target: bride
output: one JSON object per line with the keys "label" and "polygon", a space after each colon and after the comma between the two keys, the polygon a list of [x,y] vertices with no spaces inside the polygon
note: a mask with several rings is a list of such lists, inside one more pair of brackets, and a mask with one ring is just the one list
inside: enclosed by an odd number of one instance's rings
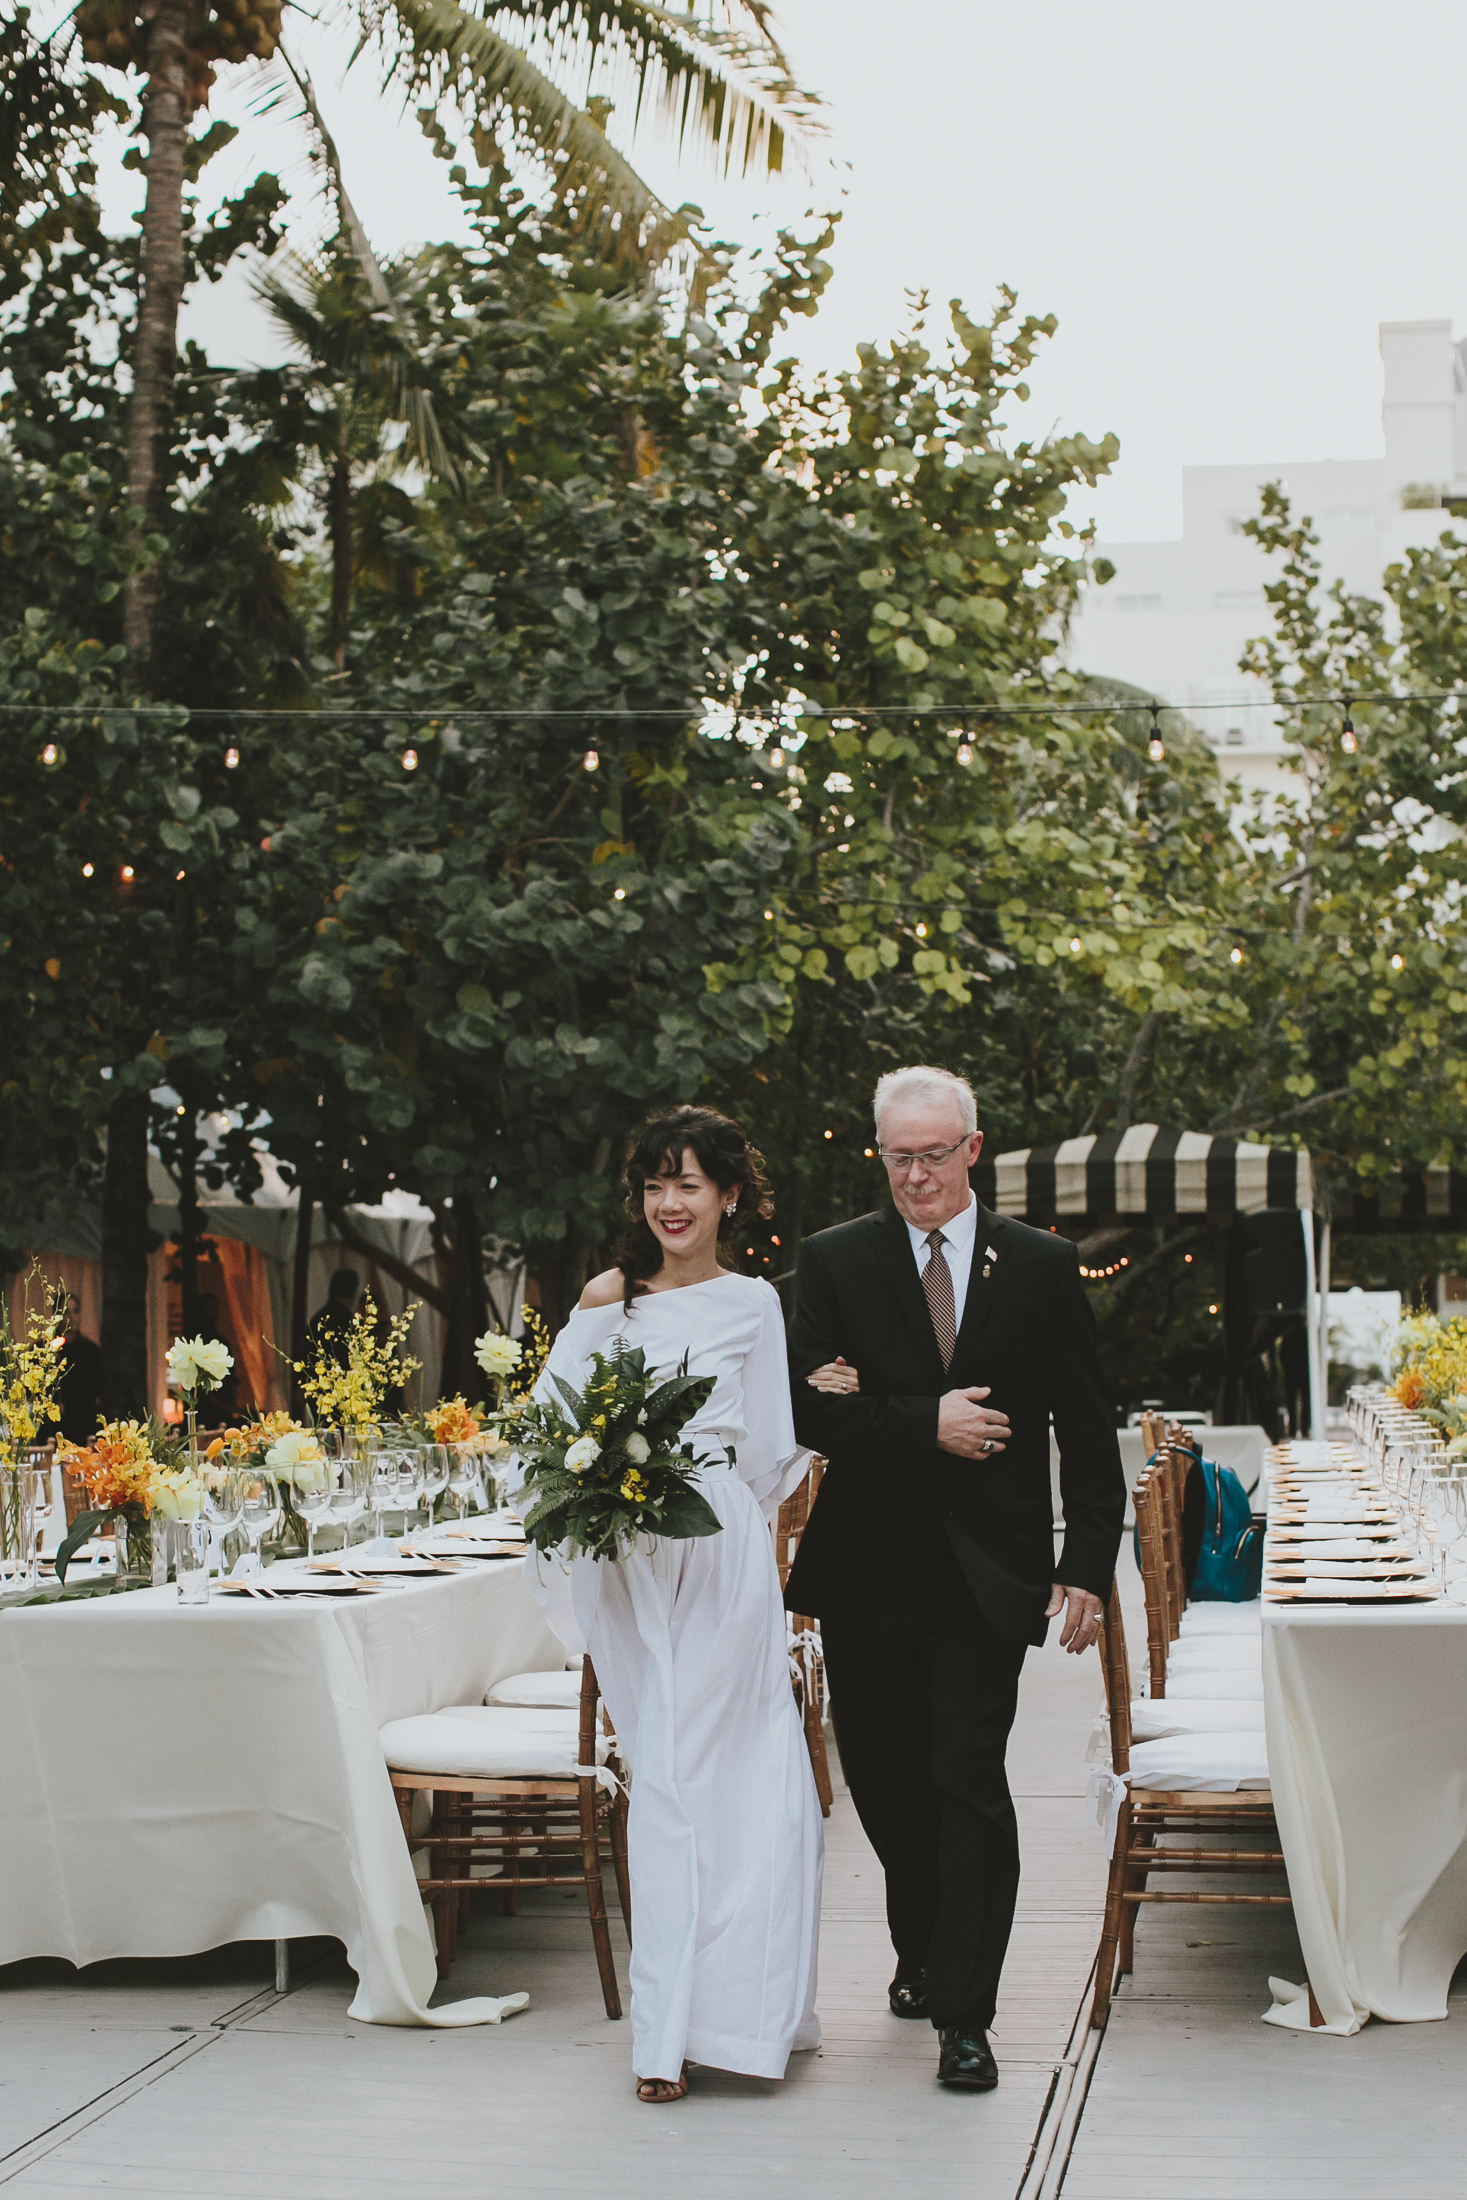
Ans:
{"label": "bride", "polygon": [[698,1482],[723,1527],[699,1539],[641,1539],[625,1559],[528,1562],[532,1588],[568,1649],[588,1651],[631,1772],[628,1838],[634,1938],[630,1965],[633,2062],[639,2100],[659,2104],[685,2096],[687,2061],[766,2078],[783,2078],[789,2053],[820,2045],[815,1995],[823,1836],[820,1810],[790,1681],[783,1607],[768,1521],[807,1472],[810,1455],[794,1443],[782,1309],[770,1284],[723,1268],[718,1249],[743,1217],[772,1211],[759,1155],[735,1123],[707,1108],[680,1106],[656,1117],[643,1128],[625,1171],[632,1225],[614,1267],[592,1280],[553,1348],[535,1395],[553,1396],[553,1375],[580,1389],[590,1356],[620,1336],[645,1349],[649,1368],[716,1377],[710,1397],[682,1435],[706,1460]]}

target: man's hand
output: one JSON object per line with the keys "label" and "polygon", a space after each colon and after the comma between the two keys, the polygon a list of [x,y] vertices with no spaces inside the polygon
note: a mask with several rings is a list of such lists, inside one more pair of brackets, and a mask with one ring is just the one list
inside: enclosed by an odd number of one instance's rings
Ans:
{"label": "man's hand", "polygon": [[1064,1609],[1065,1617],[1059,1638],[1061,1647],[1072,1654],[1082,1653],[1098,1640],[1102,1616],[1102,1603],[1098,1597],[1081,1589],[1054,1583],[1045,1618],[1052,1619]]}
{"label": "man's hand", "polygon": [[984,1410],[980,1404],[990,1393],[986,1386],[947,1392],[940,1400],[937,1435],[938,1448],[956,1456],[976,1460],[996,1457],[1004,1448],[1011,1433],[1009,1421],[1002,1412]]}

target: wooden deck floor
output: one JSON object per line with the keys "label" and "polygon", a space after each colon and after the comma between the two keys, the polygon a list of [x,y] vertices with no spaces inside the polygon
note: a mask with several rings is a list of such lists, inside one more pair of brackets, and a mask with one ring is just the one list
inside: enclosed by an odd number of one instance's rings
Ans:
{"label": "wooden deck floor", "polygon": [[636,2193],[648,2200],[713,2200],[757,2187],[765,2200],[848,2200],[853,2193],[1013,2200],[1096,1946],[1104,1874],[1098,1847],[1081,1836],[1082,1754],[1100,1690],[1097,1665],[1050,1651],[1029,1657],[1010,1767],[1022,1823],[1026,1874],[994,2038],[1003,2078],[992,2096],[948,2096],[935,2085],[935,2037],[928,2025],[894,2021],[884,2003],[891,1964],[879,1870],[842,1792],[829,1825],[820,1994],[825,2046],[795,2060],[783,2085],[696,2072],[692,2097],[674,2109],[645,2109],[632,2098],[628,2026],[605,2021],[579,1901],[548,1894],[510,1920],[480,1909],[443,1998],[528,1988],[532,2009],[497,2029],[437,2032],[366,2027],[345,2016],[352,1983],[334,1944],[295,1944],[293,1991],[274,1995],[267,1947],[235,1947],[182,1963],[113,1963],[79,1974],[56,1962],[0,1970],[0,2184],[64,2200],[100,2192],[146,2194],[153,2200],[372,2200],[428,2191],[535,2196]]}

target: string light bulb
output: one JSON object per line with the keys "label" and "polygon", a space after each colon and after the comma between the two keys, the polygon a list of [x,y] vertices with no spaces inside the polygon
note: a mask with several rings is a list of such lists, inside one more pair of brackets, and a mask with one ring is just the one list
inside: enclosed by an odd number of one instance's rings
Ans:
{"label": "string light bulb", "polygon": [[87,862],[82,867],[82,875],[86,878],[91,878],[94,874],[94,866],[91,862]]}
{"label": "string light bulb", "polygon": [[1165,754],[1165,746],[1161,735],[1157,705],[1150,706],[1151,716],[1151,732],[1148,748],[1149,759],[1153,762],[1163,761]]}
{"label": "string light bulb", "polygon": [[619,901],[626,899],[626,888],[619,886],[614,889],[613,898]]}
{"label": "string light bulb", "polygon": [[600,767],[600,760],[598,752],[595,747],[591,747],[585,752],[582,762],[582,768],[588,773],[597,771]]}
{"label": "string light bulb", "polygon": [[962,766],[972,765],[973,757],[973,750],[970,743],[965,738],[959,744],[955,753],[958,764]]}
{"label": "string light bulb", "polygon": [[401,759],[402,769],[407,772],[415,771],[418,767],[419,760],[416,748],[410,747],[404,751]]}
{"label": "string light bulb", "polygon": [[924,922],[919,922],[915,928],[917,938],[927,938],[927,927]]}
{"label": "string light bulb", "polygon": [[1340,742],[1342,750],[1347,754],[1353,755],[1357,751],[1358,743],[1356,732],[1353,726],[1351,707],[1352,697],[1348,692],[1344,699],[1344,717]]}
{"label": "string light bulb", "polygon": [[1079,954],[1082,950],[1082,942],[1079,936],[1072,936],[1069,943],[1069,949],[1072,954]]}
{"label": "string light bulb", "polygon": [[827,1128],[823,1133],[825,1140],[829,1141],[833,1140],[834,1136],[833,1130]]}
{"label": "string light bulb", "polygon": [[232,770],[238,768],[241,760],[239,748],[231,746],[225,750],[224,763],[226,768]]}
{"label": "string light bulb", "polygon": [[769,752],[771,766],[776,769],[782,769],[785,763],[785,754],[782,746],[776,745]]}
{"label": "string light bulb", "polygon": [[1241,947],[1234,946],[1230,952],[1229,959],[1232,964],[1236,965],[1240,965],[1244,959]]}
{"label": "string light bulb", "polygon": [[41,751],[41,762],[48,767],[56,765],[60,753],[56,742],[48,742]]}
{"label": "string light bulb", "polygon": [[120,876],[124,882],[133,882],[135,875],[134,866],[128,865],[121,866]]}
{"label": "string light bulb", "polygon": [[1400,971],[1404,966],[1404,959],[1401,954],[1397,953],[1390,958],[1390,965],[1393,970]]}

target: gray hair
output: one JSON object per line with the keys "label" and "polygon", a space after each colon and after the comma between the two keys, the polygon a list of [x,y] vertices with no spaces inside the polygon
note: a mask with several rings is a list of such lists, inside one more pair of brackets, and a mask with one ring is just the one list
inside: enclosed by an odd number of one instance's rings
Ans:
{"label": "gray hair", "polygon": [[977,1111],[974,1093],[966,1080],[941,1068],[928,1065],[916,1065],[901,1068],[883,1075],[876,1085],[873,1102],[873,1111],[879,1137],[884,1110],[893,1103],[908,1100],[955,1105],[965,1133],[970,1136],[977,1130]]}

